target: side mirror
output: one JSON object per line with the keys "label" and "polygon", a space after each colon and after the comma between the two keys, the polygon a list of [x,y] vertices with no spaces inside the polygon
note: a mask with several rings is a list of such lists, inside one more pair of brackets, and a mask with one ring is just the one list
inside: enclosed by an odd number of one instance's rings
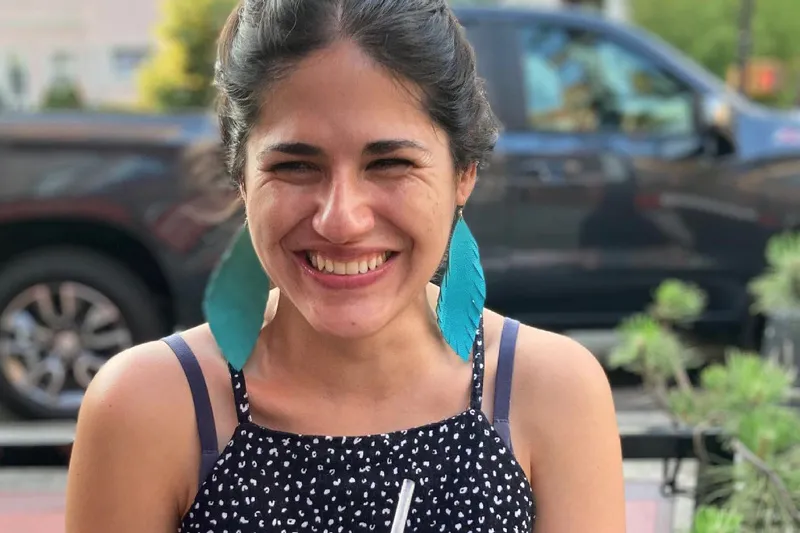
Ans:
{"label": "side mirror", "polygon": [[705,154],[713,158],[728,155],[735,151],[734,118],[734,107],[725,95],[715,94],[707,94],[698,96],[698,114],[700,130],[703,138]]}
{"label": "side mirror", "polygon": [[731,129],[733,112],[732,107],[727,98],[715,94],[699,95],[699,107],[701,124],[704,128],[719,131],[728,131]]}

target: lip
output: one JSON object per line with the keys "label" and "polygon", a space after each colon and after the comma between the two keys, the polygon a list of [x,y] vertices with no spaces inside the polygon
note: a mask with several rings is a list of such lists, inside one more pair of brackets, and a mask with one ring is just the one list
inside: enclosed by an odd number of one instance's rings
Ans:
{"label": "lip", "polygon": [[348,275],[341,275],[325,272],[321,272],[308,263],[305,252],[294,254],[295,259],[299,264],[303,272],[325,288],[338,290],[353,289],[357,289],[369,286],[375,283],[385,276],[394,266],[398,253],[394,253],[384,262],[380,268],[362,274]]}

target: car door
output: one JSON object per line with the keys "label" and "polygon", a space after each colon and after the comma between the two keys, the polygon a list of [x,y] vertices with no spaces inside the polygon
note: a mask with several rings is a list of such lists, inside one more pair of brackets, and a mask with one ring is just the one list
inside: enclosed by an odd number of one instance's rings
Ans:
{"label": "car door", "polygon": [[[667,136],[642,136],[633,128],[655,115],[666,116],[666,128],[678,129],[692,111],[691,99],[682,94],[654,95],[643,105],[624,83],[628,77],[658,70],[645,61],[631,63],[609,83],[609,73],[621,54],[609,53],[606,35],[565,19],[532,17],[511,22],[503,34],[514,39],[506,44],[514,53],[520,89],[516,115],[501,145],[513,199],[508,209],[513,225],[510,231],[512,257],[508,274],[518,286],[517,298],[505,310],[530,322],[557,329],[612,327],[622,318],[645,307],[656,284],[672,272],[666,265],[679,243],[680,231],[671,233],[641,205],[640,184],[656,178],[658,168],[638,167],[635,159],[647,151],[661,159]],[[691,145],[691,139],[677,132],[668,148],[679,154],[679,146]],[[674,264],[681,266],[680,249]]]}

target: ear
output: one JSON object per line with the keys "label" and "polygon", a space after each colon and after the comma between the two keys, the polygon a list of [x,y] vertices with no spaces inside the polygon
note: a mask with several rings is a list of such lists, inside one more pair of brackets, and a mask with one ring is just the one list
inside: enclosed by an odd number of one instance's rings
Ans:
{"label": "ear", "polygon": [[477,177],[477,162],[471,162],[465,170],[462,171],[458,177],[456,192],[456,205],[462,206],[465,205],[473,191]]}

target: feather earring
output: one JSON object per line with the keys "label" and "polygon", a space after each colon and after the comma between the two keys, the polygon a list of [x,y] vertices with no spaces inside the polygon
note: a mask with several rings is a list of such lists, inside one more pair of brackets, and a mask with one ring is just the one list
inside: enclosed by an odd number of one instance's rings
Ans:
{"label": "feather earring", "polygon": [[464,361],[469,359],[484,307],[486,291],[484,275],[480,260],[478,245],[463,218],[463,207],[458,207],[457,219],[450,242],[447,266],[442,280],[436,309],[438,324],[445,340]]}
{"label": "feather earring", "polygon": [[229,248],[225,252],[211,276],[204,295],[203,310],[212,333],[225,359],[237,370],[241,370],[254,349],[264,321],[264,315],[270,291],[270,282],[255,252],[248,227],[244,225],[238,232]]}

